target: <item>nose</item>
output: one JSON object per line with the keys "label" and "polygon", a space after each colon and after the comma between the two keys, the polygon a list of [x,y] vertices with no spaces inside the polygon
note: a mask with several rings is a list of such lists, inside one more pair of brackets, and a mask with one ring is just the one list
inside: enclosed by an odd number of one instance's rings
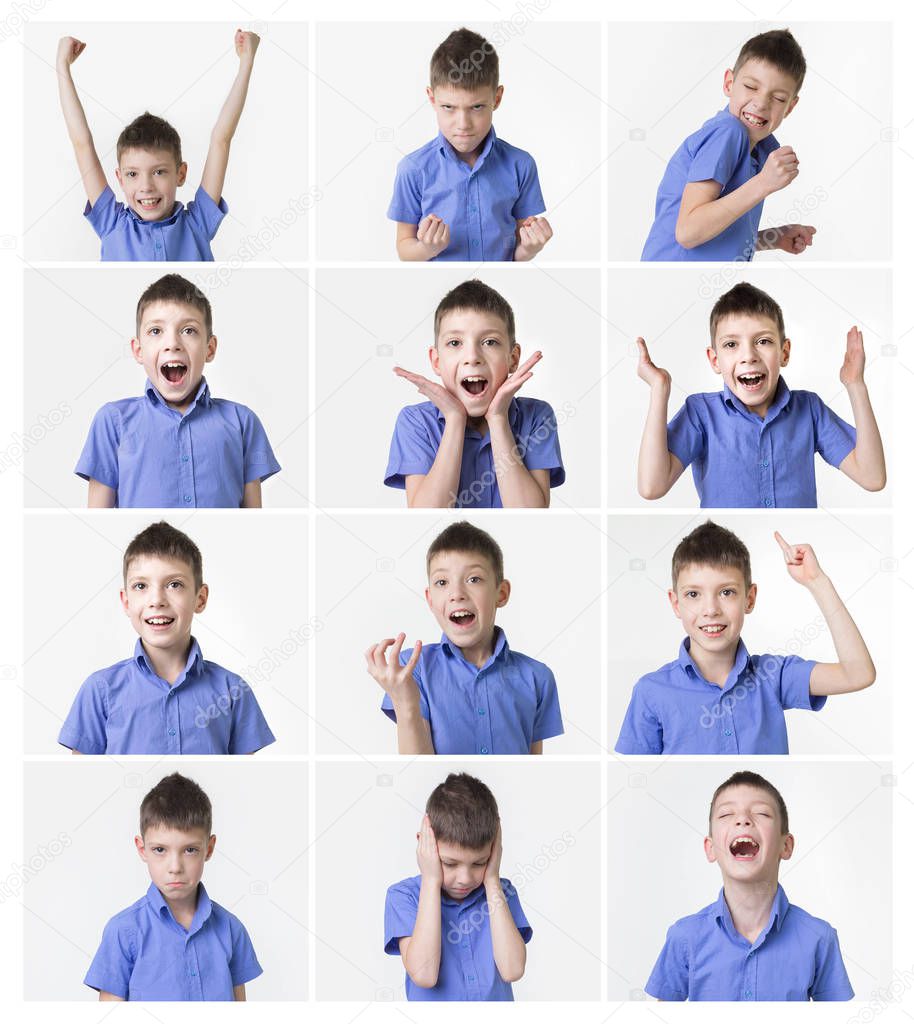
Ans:
{"label": "nose", "polygon": [[147,597],[147,602],[150,607],[157,607],[165,604],[165,591],[162,589],[154,586],[150,586]]}

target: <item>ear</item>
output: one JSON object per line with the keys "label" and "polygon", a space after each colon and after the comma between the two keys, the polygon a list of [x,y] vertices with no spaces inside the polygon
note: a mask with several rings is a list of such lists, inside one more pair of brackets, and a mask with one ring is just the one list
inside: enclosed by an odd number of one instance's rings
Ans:
{"label": "ear", "polygon": [[120,171],[119,166],[115,166],[115,177],[123,191],[123,182]]}
{"label": "ear", "polygon": [[132,353],[136,362],[142,364],[143,359],[142,352],[142,343],[138,337],[133,337],[130,342],[130,345]]}
{"label": "ear", "polygon": [[425,591],[425,597],[427,604],[430,609],[432,608],[432,603],[430,595],[430,588],[426,586]]}
{"label": "ear", "polygon": [[181,186],[185,183],[187,172],[187,162],[183,162],[178,166],[177,179],[177,185]]}
{"label": "ear", "polygon": [[126,591],[122,588],[119,593],[120,599],[124,612],[129,616],[129,612],[128,597]]}
{"label": "ear", "polygon": [[718,860],[714,849],[712,840],[710,836],[706,836],[704,839],[704,849],[707,860],[710,863],[714,863]]}
{"label": "ear", "polygon": [[795,107],[799,99],[799,95],[796,95],[790,103],[784,115],[785,119],[790,114]]}
{"label": "ear", "polygon": [[509,358],[509,374],[512,374],[516,371],[521,359],[521,348],[519,344],[516,343],[511,350]]}
{"label": "ear", "polygon": [[787,366],[790,357],[791,347],[791,343],[789,338],[785,338],[782,344],[781,349],[780,366],[782,367]]}
{"label": "ear", "polygon": [[732,70],[728,68],[725,72],[723,84],[723,91],[725,95],[730,96],[735,76]]}
{"label": "ear", "polygon": [[670,588],[667,593],[669,601],[673,611],[677,618],[681,619],[681,615],[679,607],[679,602],[677,593]]}
{"label": "ear", "polygon": [[507,603],[509,599],[511,591],[511,585],[509,580],[505,579],[498,585],[496,607],[499,608],[504,607]]}
{"label": "ear", "polygon": [[205,358],[205,362],[211,362],[215,356],[217,348],[217,338],[214,334],[208,340]]}
{"label": "ear", "polygon": [[791,858],[794,851],[795,841],[792,834],[789,833],[783,837],[783,843],[780,856],[780,859],[784,860],[788,860]]}
{"label": "ear", "polygon": [[427,85],[426,90],[426,94],[428,99],[430,103],[434,108],[435,105],[435,98],[434,93],[431,87]]}
{"label": "ear", "polygon": [[140,835],[135,835],[135,847],[142,861],[146,862],[147,860],[143,837]]}
{"label": "ear", "polygon": [[757,591],[757,585],[753,583],[750,586],[748,590],[746,600],[745,613],[748,614],[752,612],[756,603]]}
{"label": "ear", "polygon": [[441,376],[440,369],[440,356],[437,345],[429,347],[429,359],[433,370],[436,375]]}
{"label": "ear", "polygon": [[205,857],[205,861],[207,861],[212,857],[214,850],[216,842],[216,835],[214,834],[209,837],[207,845],[207,851]]}
{"label": "ear", "polygon": [[503,96],[504,89],[504,85],[499,85],[495,93],[495,97],[493,105],[493,110],[498,109]]}
{"label": "ear", "polygon": [[202,584],[197,596],[195,608],[195,614],[198,614],[204,611],[208,600],[208,584]]}
{"label": "ear", "polygon": [[706,349],[706,356],[713,371],[718,374],[722,374],[722,370],[720,369],[717,350],[713,345],[709,345]]}

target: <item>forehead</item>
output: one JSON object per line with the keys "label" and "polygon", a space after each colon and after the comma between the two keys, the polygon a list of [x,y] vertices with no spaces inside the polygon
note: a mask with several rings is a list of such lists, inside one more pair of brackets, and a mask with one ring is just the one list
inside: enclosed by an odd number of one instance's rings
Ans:
{"label": "forehead", "polygon": [[493,572],[494,568],[487,557],[478,552],[460,551],[439,552],[432,556],[429,563],[429,576],[433,576],[439,573],[461,572],[471,569],[487,572]]}
{"label": "forehead", "polygon": [[136,556],[128,563],[126,575],[129,579],[144,578],[156,578],[181,575],[191,578],[193,571],[190,564],[178,558],[149,554]]}
{"label": "forehead", "polygon": [[168,149],[159,149],[151,150],[135,148],[126,148],[122,151],[119,161],[120,169],[136,169],[164,166],[177,167],[175,155]]}
{"label": "forehead", "polygon": [[782,91],[792,95],[796,93],[797,82],[789,73],[783,71],[774,65],[759,58],[750,58],[742,66],[736,76],[738,80],[753,79],[760,84],[774,91]]}
{"label": "forehead", "polygon": [[718,586],[727,585],[741,588],[745,583],[739,568],[699,563],[685,564],[680,570],[677,580],[677,588],[683,588],[698,586],[713,588]]}
{"label": "forehead", "polygon": [[494,103],[496,92],[495,87],[483,86],[470,89],[457,87],[452,85],[438,85],[432,90],[436,103],[460,107],[468,107],[480,104],[490,104]]}
{"label": "forehead", "polygon": [[741,784],[729,787],[719,794],[714,805],[714,810],[718,811],[730,806],[739,807],[764,805],[777,813],[776,801],[764,790],[750,785]]}
{"label": "forehead", "polygon": [[746,338],[755,337],[761,334],[771,334],[779,338],[779,329],[776,321],[768,316],[746,313],[735,313],[722,316],[717,323],[715,331],[715,342],[728,338]]}
{"label": "forehead", "polygon": [[439,336],[445,333],[458,334],[469,334],[496,333],[504,336],[508,334],[506,323],[501,317],[493,313],[468,308],[451,310],[442,315],[439,326]]}
{"label": "forehead", "polygon": [[156,300],[148,304],[144,309],[141,316],[142,323],[159,322],[173,322],[193,320],[203,323],[203,314],[197,308],[189,304],[174,300]]}
{"label": "forehead", "polygon": [[475,850],[455,844],[438,841],[439,857],[445,860],[471,864],[480,860],[487,860],[491,849],[491,844]]}
{"label": "forehead", "polygon": [[145,844],[150,845],[175,846],[196,845],[204,845],[208,840],[209,836],[204,829],[194,829],[185,831],[161,824],[148,826],[143,837]]}

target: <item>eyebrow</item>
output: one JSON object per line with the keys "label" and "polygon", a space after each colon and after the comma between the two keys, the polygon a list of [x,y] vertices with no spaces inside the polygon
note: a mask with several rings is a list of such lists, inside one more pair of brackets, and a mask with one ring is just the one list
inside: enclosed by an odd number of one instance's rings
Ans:
{"label": "eyebrow", "polygon": [[[728,579],[714,584],[716,586],[736,586],[740,581],[737,577],[732,579]],[[687,589],[700,589],[700,585],[696,583],[684,583],[680,582],[679,587]]]}
{"label": "eyebrow", "polygon": [[[464,567],[463,566],[461,571],[468,571],[472,569],[485,571],[486,567],[480,563],[474,563]],[[443,567],[436,568],[431,569],[432,575],[441,572],[448,572],[447,568]]]}
{"label": "eyebrow", "polygon": [[[487,327],[478,332],[479,336],[487,336],[492,335],[507,336],[507,331],[496,327]],[[442,335],[463,337],[471,334],[471,332],[455,328],[456,329],[445,329],[440,332]]]}
{"label": "eyebrow", "polygon": [[[184,325],[191,323],[202,325],[203,322],[201,318],[194,316],[188,316],[177,320],[176,322]],[[142,321],[142,326],[148,326],[161,325],[170,322],[165,318],[153,318],[151,319]]]}

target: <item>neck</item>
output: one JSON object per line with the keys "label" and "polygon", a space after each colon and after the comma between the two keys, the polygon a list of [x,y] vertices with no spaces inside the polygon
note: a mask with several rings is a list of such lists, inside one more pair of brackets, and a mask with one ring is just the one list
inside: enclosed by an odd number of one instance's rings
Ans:
{"label": "neck", "polygon": [[745,937],[750,943],[754,942],[769,922],[778,884],[777,876],[763,880],[741,881],[727,878],[724,883],[724,896],[737,932]]}
{"label": "neck", "polygon": [[184,927],[188,927],[192,920],[195,913],[198,901],[199,883],[192,891],[182,898],[171,898],[164,893],[162,894],[175,920]]}
{"label": "neck", "polygon": [[488,434],[488,423],[484,415],[483,417],[467,417],[467,424],[481,436],[484,437]]}
{"label": "neck", "polygon": [[718,653],[710,653],[690,642],[689,649],[689,654],[705,680],[721,687],[725,685],[727,678],[734,667],[738,642],[737,637],[737,644]]}
{"label": "neck", "polygon": [[493,632],[486,642],[481,642],[475,645],[461,648],[461,653],[466,661],[480,668],[491,658],[494,652],[495,642],[495,633],[493,628]]}
{"label": "neck", "polygon": [[150,649],[142,642],[143,652],[158,677],[173,685],[184,670],[192,643],[192,638],[188,637],[187,641],[182,650],[164,650]]}

